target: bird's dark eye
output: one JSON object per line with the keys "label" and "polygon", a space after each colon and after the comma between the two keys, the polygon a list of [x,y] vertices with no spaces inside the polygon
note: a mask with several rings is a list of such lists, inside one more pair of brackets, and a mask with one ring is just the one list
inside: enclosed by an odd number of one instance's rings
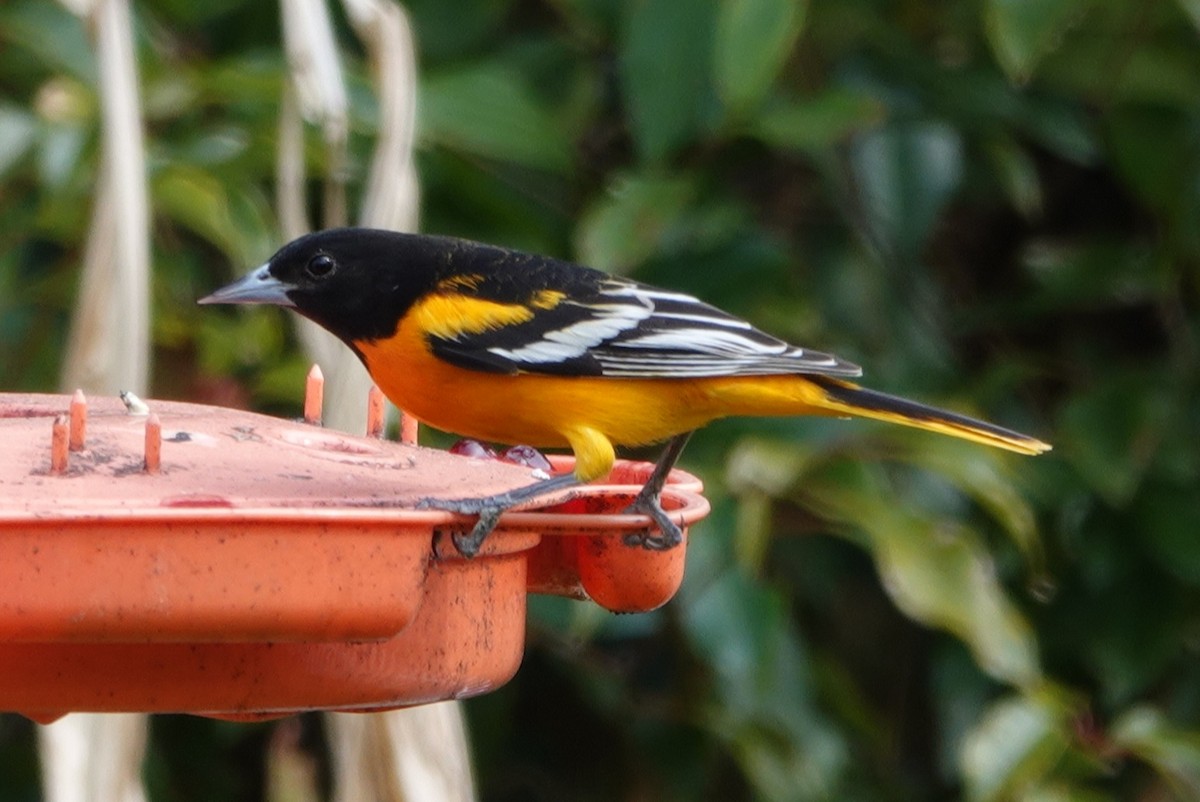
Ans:
{"label": "bird's dark eye", "polygon": [[332,257],[326,254],[317,254],[310,259],[305,269],[308,276],[315,279],[321,279],[326,277],[332,273],[336,267],[336,263]]}

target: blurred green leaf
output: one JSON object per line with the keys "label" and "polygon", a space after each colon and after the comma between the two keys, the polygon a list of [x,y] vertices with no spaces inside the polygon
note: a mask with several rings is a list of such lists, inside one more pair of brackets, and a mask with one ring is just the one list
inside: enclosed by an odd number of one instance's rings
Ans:
{"label": "blurred green leaf", "polygon": [[1128,62],[1120,72],[1118,81],[1111,91],[1117,99],[1128,102],[1178,106],[1186,108],[1195,101],[1200,91],[1200,76],[1196,73],[1200,64],[1200,56],[1193,42],[1179,42],[1169,46],[1139,48],[1132,52]]}
{"label": "blurred green leaf", "polygon": [[[1152,107],[1116,111],[1108,120],[1115,165],[1122,171],[1130,185],[1151,203],[1165,209],[1177,206],[1180,196],[1194,184],[1194,169],[1181,169],[1180,154],[1196,154],[1196,144],[1200,137],[1200,129],[1193,115],[1184,116],[1173,110]],[[1193,155],[1192,164],[1197,161]]]}
{"label": "blurred green leaf", "polygon": [[423,230],[449,234],[539,253],[565,253],[567,249],[566,211],[556,189],[547,189],[547,174],[480,160],[466,153],[437,149],[419,153],[419,168],[422,176]]}
{"label": "blurred green leaf", "polygon": [[629,176],[614,181],[614,188],[583,214],[578,227],[577,248],[581,262],[606,271],[624,273],[659,250],[668,230],[678,223],[686,208],[696,196],[698,189],[694,182],[685,177]]}
{"label": "blurred green leaf", "polygon": [[971,531],[948,522],[931,522],[899,513],[861,522],[872,534],[873,550],[885,585],[901,609],[918,620],[949,631],[968,642],[981,667],[991,675],[1019,686],[1027,686],[1040,676],[1035,642],[1028,624],[1005,597],[987,553]]}
{"label": "blurred green leaf", "polygon": [[1171,403],[1169,394],[1140,372],[1108,375],[1099,385],[1087,390],[1081,390],[1062,410],[1058,428],[1061,433],[1061,453],[1109,504],[1120,507],[1125,505],[1136,491],[1143,475],[1164,437],[1168,436],[1167,424],[1170,419]]}
{"label": "blurred green leaf", "polygon": [[963,744],[969,732],[974,728],[986,709],[995,700],[995,683],[979,670],[965,644],[957,641],[945,640],[930,652],[931,666],[929,681],[937,691],[931,699],[933,717],[930,723],[936,738],[936,755],[939,771],[945,776],[958,776]]}
{"label": "blurred green leaf", "polygon": [[[253,386],[256,402],[261,405],[278,406],[285,409],[297,409],[296,388],[303,385],[304,380],[311,368],[311,361],[304,355],[296,353],[280,361],[271,360],[270,363],[255,372]],[[262,317],[262,321],[273,326],[278,325],[268,317]],[[254,328],[262,332],[263,322]]]}
{"label": "blurred green leaf", "polygon": [[840,144],[853,134],[866,130],[884,118],[887,110],[879,101],[869,96],[839,89],[829,89],[811,97],[779,99],[766,106],[753,121],[753,129],[756,135],[775,147],[820,153]]}
{"label": "blurred green leaf", "polygon": [[1048,687],[1031,694],[1003,699],[993,705],[963,743],[962,756],[962,771],[966,782],[967,798],[973,802],[994,802],[1023,797],[1024,793],[1038,784],[1063,757],[1071,741],[1068,718],[1069,708],[1059,693]]}
{"label": "blurred green leaf", "polygon": [[751,782],[767,799],[817,799],[826,797],[847,760],[844,745],[830,729],[811,697],[811,671],[807,658],[790,629],[782,598],[775,592],[752,583],[738,570],[727,570],[691,600],[683,612],[685,628],[693,645],[714,673],[719,704],[708,711],[709,724],[717,736],[728,741]]}
{"label": "blurred green leaf", "polygon": [[[1181,611],[1179,587],[1165,578],[1149,587],[1139,586],[1139,572],[1127,566],[1115,566],[1120,575],[1092,596],[1092,603],[1100,607],[1098,614],[1081,611],[1081,619],[1086,618],[1089,636],[1081,647],[1089,671],[1095,678],[1097,703],[1112,708],[1129,704],[1150,690],[1156,681],[1183,659],[1181,640],[1190,636],[1187,614]],[[1130,559],[1139,551],[1125,548],[1111,557]],[[1136,538],[1138,533],[1122,530],[1118,536]],[[1121,604],[1110,607],[1106,602],[1110,598],[1121,598]]]}
{"label": "blurred green leaf", "polygon": [[1033,218],[1039,214],[1043,206],[1041,187],[1034,158],[1012,140],[997,140],[987,150],[987,154],[1000,181],[1001,185],[1005,190],[1012,205],[1026,217]]}
{"label": "blurred green leaf", "polygon": [[[1153,18],[1167,15],[1174,21],[1183,22],[1165,3],[1140,13],[1138,5],[1130,2],[1099,3],[1080,0],[1089,4],[1090,11],[1083,25],[1068,36],[1070,47],[1060,47],[1039,67],[1047,81],[1068,97],[1089,98],[1117,109],[1121,103],[1145,104],[1186,109],[1194,104],[1200,80],[1197,70],[1200,59],[1194,40],[1196,30],[1190,25],[1169,26]],[[1122,58],[1114,58],[1114,47],[1124,48]]]}
{"label": "blurred green leaf", "polygon": [[1000,524],[1027,561],[1035,578],[1045,571],[1045,557],[1033,510],[1018,481],[1018,460],[1011,455],[994,449],[982,449],[973,444],[946,438],[923,437],[907,441],[913,444],[904,454],[904,461],[935,472],[983,507]]}
{"label": "blurred green leaf", "polygon": [[1138,496],[1134,512],[1134,519],[1151,551],[1165,570],[1194,587],[1200,587],[1200,531],[1196,528],[1200,520],[1200,496],[1193,487],[1184,487],[1154,483]]}
{"label": "blurred green leaf", "polygon": [[738,496],[736,528],[734,539],[734,553],[736,564],[750,575],[759,575],[765,566],[769,554],[772,539],[771,518],[773,499],[764,492],[742,492]]}
{"label": "blurred green leaf", "polygon": [[756,574],[760,571],[769,552],[771,531],[770,527],[772,500],[787,496],[811,461],[812,453],[801,443],[780,441],[750,436],[739,441],[730,452],[727,462],[725,480],[731,490],[739,499],[737,526],[734,547],[738,565],[749,573]]}
{"label": "blurred green leaf", "polygon": [[0,5],[0,38],[37,56],[48,67],[54,70],[62,70],[90,84],[94,83],[96,67],[92,48],[86,36],[83,22],[70,13],[61,3],[18,0]]}
{"label": "blurred green leaf", "polygon": [[566,172],[572,160],[571,146],[560,123],[530,89],[521,75],[499,63],[486,62],[427,75],[421,86],[419,123],[424,141],[490,158],[554,172]]}
{"label": "blurred green leaf", "polygon": [[1061,100],[1057,98],[1026,97],[1017,118],[1020,132],[1026,134],[1045,147],[1077,164],[1093,164],[1099,159],[1102,149],[1094,120],[1082,103]]}
{"label": "blurred green leaf", "polygon": [[1028,623],[1007,598],[997,578],[992,561],[976,533],[959,522],[927,517],[888,498],[886,488],[868,480],[858,487],[847,483],[844,471],[829,475],[809,475],[801,484],[804,500],[835,520],[864,532],[885,587],[900,609],[918,621],[950,632],[967,643],[981,668],[995,678],[1022,687],[1030,687],[1041,678],[1036,643]]}
{"label": "blurred green leaf", "polygon": [[1200,799],[1200,734],[1193,729],[1185,730],[1169,722],[1162,712],[1148,706],[1138,706],[1125,712],[1112,726],[1111,737],[1115,746],[1127,750],[1160,772],[1170,782],[1180,799]]}
{"label": "blurred green leaf", "polygon": [[78,167],[83,156],[88,134],[86,129],[77,124],[44,125],[39,132],[37,165],[41,182],[51,188],[64,188]]}
{"label": "blurred green leaf", "polygon": [[702,131],[711,112],[712,34],[717,5],[713,0],[637,0],[629,3],[620,57],[620,73],[629,109],[629,121],[641,160],[653,164],[662,163],[673,152],[693,139]]}
{"label": "blurred green leaf", "polygon": [[[202,102],[199,77],[194,70],[180,70],[151,80],[142,87],[142,97],[143,117],[147,122],[170,121],[188,114]],[[230,91],[223,98],[232,100],[235,93]],[[278,87],[271,99],[273,104],[277,101]],[[233,91],[233,85],[228,88]]]}
{"label": "blurred green leaf", "polygon": [[[736,199],[707,197],[695,177],[683,172],[667,176],[651,174],[616,176],[613,189],[583,213],[576,232],[576,246],[581,262],[617,273],[631,273],[636,268],[658,269],[671,260],[683,260],[692,274],[721,269],[721,262],[735,262],[726,252],[749,239],[746,231],[752,212]],[[646,264],[652,256],[657,258],[653,264]],[[734,267],[741,268],[741,261],[736,261]]]}
{"label": "blurred green leaf", "polygon": [[38,130],[38,125],[35,117],[19,107],[7,104],[0,104],[0,177],[2,177],[18,163],[33,146]]}
{"label": "blurred green leaf", "polygon": [[229,104],[242,119],[260,117],[271,126],[277,122],[281,92],[286,79],[282,54],[277,52],[249,51],[214,63],[204,70],[176,75],[164,89],[164,104],[176,102],[180,96],[193,91],[192,80],[201,94],[198,102]]}
{"label": "blurred green leaf", "polygon": [[1023,794],[1019,797],[1019,802],[1120,802],[1118,797],[1085,787],[1081,787],[1072,783],[1061,782],[1038,787]]}
{"label": "blurred green leaf", "polygon": [[1176,0],[1177,5],[1189,18],[1195,27],[1200,31],[1200,0]]}
{"label": "blurred green leaf", "polygon": [[735,114],[758,104],[767,95],[772,83],[787,59],[802,30],[809,0],[727,0],[722,3],[716,20],[714,66],[717,89],[722,98]]}
{"label": "blurred green leaf", "polygon": [[245,154],[249,146],[247,131],[234,127],[226,127],[216,130],[208,130],[197,132],[195,136],[182,144],[179,151],[179,157],[199,167],[209,167],[228,163]]}
{"label": "blurred green leaf", "polygon": [[821,763],[836,755],[815,755],[814,750],[800,749],[783,734],[750,726],[737,728],[720,727],[722,737],[730,741],[735,756],[759,797],[766,800],[777,800],[781,802],[828,799],[835,780]]}
{"label": "blurred green leaf", "polygon": [[240,270],[271,252],[272,225],[268,222],[264,199],[252,188],[244,188],[222,182],[215,176],[196,168],[176,165],[160,170],[153,180],[152,192],[157,211],[172,218],[222,250]]}
{"label": "blurred green leaf", "polygon": [[434,0],[418,1],[405,4],[405,8],[412,14],[414,29],[419,32],[421,51],[439,59],[458,57],[471,53],[490,37],[496,37],[498,31],[503,29],[504,18],[512,6],[511,0],[459,0],[453,4]]}
{"label": "blurred green leaf", "polygon": [[917,123],[894,123],[868,131],[856,139],[851,150],[851,160],[855,181],[863,196],[861,201],[872,238],[907,257],[914,258],[934,221],[962,178],[963,158],[962,142],[957,131],[944,123],[921,122]]}
{"label": "blurred green leaf", "polygon": [[986,5],[987,33],[989,42],[1000,64],[1013,79],[1025,80],[1032,74],[1038,62],[1052,50],[1069,27],[1078,21],[1086,11],[1092,0],[988,0]]}
{"label": "blurred green leaf", "polygon": [[201,370],[208,375],[224,375],[243,372],[247,369],[264,370],[271,374],[262,388],[278,393],[277,398],[286,400],[295,398],[296,377],[304,375],[312,365],[298,354],[290,354],[285,364],[272,364],[281,362],[288,328],[279,322],[284,319],[281,313],[272,309],[238,309],[233,314],[201,315],[198,319],[201,331],[197,341],[200,347],[198,356]]}
{"label": "blurred green leaf", "polygon": [[764,691],[769,691],[774,680],[773,662],[780,657],[787,636],[783,603],[777,594],[748,582],[739,572],[726,570],[718,580],[710,584],[684,611],[688,634],[716,676],[729,712],[739,718],[765,712],[789,715],[788,711],[770,709]]}
{"label": "blurred green leaf", "polygon": [[1081,243],[1064,244],[1059,242],[1031,239],[1020,256],[1025,268],[1040,285],[1038,296],[1039,303],[1059,309],[1090,310],[1114,303],[1125,304],[1148,301],[1157,298],[1170,291],[1171,274],[1168,266],[1161,263],[1148,243],[1116,239],[1101,235]]}
{"label": "blurred green leaf", "polygon": [[763,438],[752,437],[740,440],[730,452],[727,463],[725,480],[733,492],[761,492],[777,498],[786,496],[797,483],[806,469],[810,466],[814,455],[803,443],[787,442]]}

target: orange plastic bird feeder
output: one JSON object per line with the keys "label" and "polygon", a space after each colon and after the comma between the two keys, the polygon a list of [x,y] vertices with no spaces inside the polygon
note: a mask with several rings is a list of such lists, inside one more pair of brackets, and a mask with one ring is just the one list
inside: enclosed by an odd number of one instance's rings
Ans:
{"label": "orange plastic bird feeder", "polygon": [[[589,599],[614,612],[648,611],[668,602],[683,579],[685,546],[657,553],[624,542],[652,525],[646,516],[623,514],[653,466],[619,462],[607,483],[571,491],[569,500],[506,514],[475,560],[460,558],[448,536],[472,521],[447,512],[413,510],[416,499],[499,493],[531,482],[530,469],[366,437],[347,436],[304,423],[196,404],[152,401],[147,416],[115,398],[86,399],[74,396],[0,394],[0,606],[0,707],[46,722],[71,711],[187,712],[229,718],[271,717],[311,709],[356,710],[386,709],[485,693],[512,678],[522,657],[527,592]],[[685,528],[709,512],[698,479],[675,470],[661,501]],[[371,394],[369,431],[382,432],[381,397]],[[319,419],[319,402],[310,391],[305,417]],[[555,470],[570,470],[570,459],[554,459]]]}

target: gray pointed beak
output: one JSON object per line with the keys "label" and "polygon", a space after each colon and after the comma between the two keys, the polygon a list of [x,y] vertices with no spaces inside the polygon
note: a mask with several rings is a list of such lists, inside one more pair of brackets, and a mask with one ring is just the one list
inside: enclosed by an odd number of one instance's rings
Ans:
{"label": "gray pointed beak", "polygon": [[269,265],[264,264],[237,281],[233,282],[198,300],[198,304],[269,304],[294,308],[294,302],[287,296],[287,292],[294,288],[269,274]]}

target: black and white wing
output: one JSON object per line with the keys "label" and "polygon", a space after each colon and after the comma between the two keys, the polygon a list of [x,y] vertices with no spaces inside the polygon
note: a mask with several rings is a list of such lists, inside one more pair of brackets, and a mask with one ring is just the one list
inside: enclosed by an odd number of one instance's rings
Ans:
{"label": "black and white wing", "polygon": [[431,341],[434,354],[459,366],[492,372],[567,375],[598,375],[632,378],[680,378],[807,373],[840,376],[860,376],[861,368],[828,354],[794,346],[757,329],[749,323],[686,294],[663,290],[572,265],[544,262],[537,265],[535,289],[526,297],[516,297],[513,286],[487,286],[493,282],[482,282],[472,290],[503,304],[527,304],[533,314],[528,321]]}

